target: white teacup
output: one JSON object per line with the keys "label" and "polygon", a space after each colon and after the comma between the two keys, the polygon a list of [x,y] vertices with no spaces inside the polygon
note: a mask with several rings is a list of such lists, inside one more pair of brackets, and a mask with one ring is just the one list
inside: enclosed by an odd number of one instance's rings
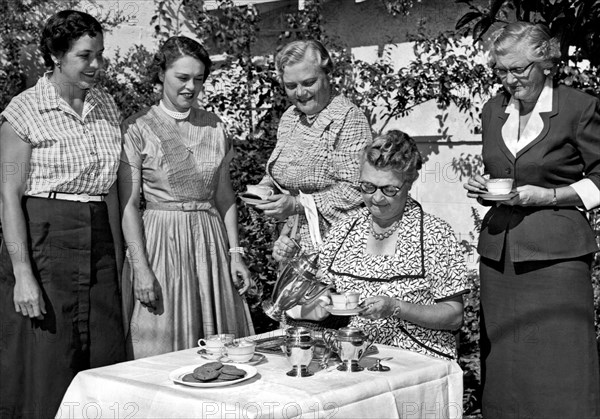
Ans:
{"label": "white teacup", "polygon": [[270,196],[274,194],[274,191],[272,187],[268,185],[264,184],[260,184],[258,185],[247,185],[247,189],[246,194],[249,194],[254,195],[258,197],[263,200],[265,200]]}
{"label": "white teacup", "polygon": [[225,345],[231,343],[235,338],[234,334],[216,334],[212,335],[209,335],[205,338],[198,339],[198,345],[205,350],[205,357],[212,359],[217,359],[224,355],[225,351]]}
{"label": "white teacup", "polygon": [[360,294],[357,292],[346,292],[337,294],[333,293],[330,296],[334,309],[343,310],[350,309],[354,309],[358,306]]}
{"label": "white teacup", "polygon": [[510,193],[512,189],[513,183],[513,179],[509,178],[493,178],[486,181],[486,187],[489,193],[495,195],[501,195]]}
{"label": "white teacup", "polygon": [[256,344],[254,341],[247,339],[241,339],[237,342],[228,344],[225,347],[225,351],[227,358],[234,362],[247,362],[251,360],[254,355],[255,351]]}

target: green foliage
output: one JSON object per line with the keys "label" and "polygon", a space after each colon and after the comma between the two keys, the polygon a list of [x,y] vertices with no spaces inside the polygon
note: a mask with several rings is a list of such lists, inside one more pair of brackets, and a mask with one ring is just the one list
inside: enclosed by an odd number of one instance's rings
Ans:
{"label": "green foliage", "polygon": [[467,282],[470,292],[463,297],[464,305],[464,319],[462,327],[459,334],[459,363],[464,372],[464,382],[463,405],[465,415],[477,414],[481,407],[480,386],[481,382],[480,359],[479,345],[480,331],[480,288],[478,270],[470,270],[467,276]]}
{"label": "green foliage", "polygon": [[[391,15],[395,16],[399,14],[404,15],[409,15],[411,9],[414,5],[414,0],[381,0],[387,10]],[[421,0],[417,0],[417,2],[421,2]]]}
{"label": "green foliage", "polygon": [[147,77],[147,70],[152,62],[153,54],[148,51],[142,46],[137,46],[123,54],[119,51],[116,52],[114,57],[110,62],[101,82],[102,85],[110,92],[121,112],[124,119],[145,108],[159,101],[160,95],[155,89],[155,87]]}
{"label": "green foliage", "polygon": [[[14,0],[5,0],[0,3],[0,110],[3,110],[14,96],[26,88],[26,70],[22,62],[24,58],[31,57],[31,50],[35,51],[39,38],[40,30],[46,18],[51,14],[51,6],[57,7],[59,1],[52,1],[34,0],[30,1]],[[73,5],[73,1],[61,3],[67,6]]]}
{"label": "green foliage", "polygon": [[[598,29],[600,25],[600,2],[591,0],[542,0],[538,1],[526,0],[491,0],[488,8],[482,8],[473,0],[454,0],[458,3],[466,3],[470,10],[460,18],[456,25],[457,29],[464,29],[472,34],[475,41],[482,39],[483,35],[496,23],[504,23],[516,20],[538,23],[544,23],[549,26],[554,35],[558,37],[561,43],[561,49],[565,58],[570,55],[576,62],[586,58],[595,65],[600,64],[600,33]],[[574,54],[569,52],[570,46],[575,48]]]}

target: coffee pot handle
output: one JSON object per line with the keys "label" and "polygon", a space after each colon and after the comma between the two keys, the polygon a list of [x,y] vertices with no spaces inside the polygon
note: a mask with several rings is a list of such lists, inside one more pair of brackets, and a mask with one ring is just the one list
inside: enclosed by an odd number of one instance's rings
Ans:
{"label": "coffee pot handle", "polygon": [[377,339],[379,335],[379,330],[374,327],[369,330],[369,332],[366,341],[368,344],[365,348],[363,353],[361,357],[365,355],[367,351],[373,344]]}
{"label": "coffee pot handle", "polygon": [[309,289],[305,294],[303,298],[304,302],[306,303],[310,303],[320,296],[325,292],[328,290],[328,286],[322,283],[316,281]]}
{"label": "coffee pot handle", "polygon": [[337,353],[339,349],[338,347],[338,343],[334,331],[326,329],[322,332],[322,336],[323,340],[328,348],[333,351]]}

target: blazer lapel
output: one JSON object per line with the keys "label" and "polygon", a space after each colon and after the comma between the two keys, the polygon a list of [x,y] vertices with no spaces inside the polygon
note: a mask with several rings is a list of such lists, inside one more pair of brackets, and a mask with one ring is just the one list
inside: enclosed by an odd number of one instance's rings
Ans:
{"label": "blazer lapel", "polygon": [[509,114],[505,112],[509,100],[507,95],[503,95],[503,100],[500,108],[498,112],[496,112],[496,117],[492,123],[497,125],[491,127],[490,132],[498,134],[494,140],[497,142],[500,149],[505,155],[512,164],[516,158],[515,157],[506,145],[506,144],[502,136],[502,128],[506,122]]}
{"label": "blazer lapel", "polygon": [[526,146],[517,153],[517,158],[521,157],[525,153],[545,138],[548,133],[550,126],[550,119],[558,114],[558,106],[559,100],[558,93],[559,89],[555,86],[552,93],[552,110],[548,112],[540,112],[540,117],[542,118],[544,126],[542,130],[538,136]]}

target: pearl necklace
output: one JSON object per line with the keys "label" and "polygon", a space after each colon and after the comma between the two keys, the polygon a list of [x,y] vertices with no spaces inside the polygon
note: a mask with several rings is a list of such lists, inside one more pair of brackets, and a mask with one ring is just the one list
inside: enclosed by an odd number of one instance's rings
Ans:
{"label": "pearl necklace", "polygon": [[191,109],[192,108],[189,109],[185,112],[181,112],[173,111],[167,108],[164,104],[162,100],[159,103],[159,107],[166,113],[171,117],[177,120],[181,120],[185,119],[190,115]]}
{"label": "pearl necklace", "polygon": [[398,220],[393,223],[390,228],[386,230],[382,233],[376,233],[374,229],[374,223],[372,217],[371,219],[371,235],[377,240],[381,241],[386,239],[390,237],[397,230],[400,225],[401,219]]}

